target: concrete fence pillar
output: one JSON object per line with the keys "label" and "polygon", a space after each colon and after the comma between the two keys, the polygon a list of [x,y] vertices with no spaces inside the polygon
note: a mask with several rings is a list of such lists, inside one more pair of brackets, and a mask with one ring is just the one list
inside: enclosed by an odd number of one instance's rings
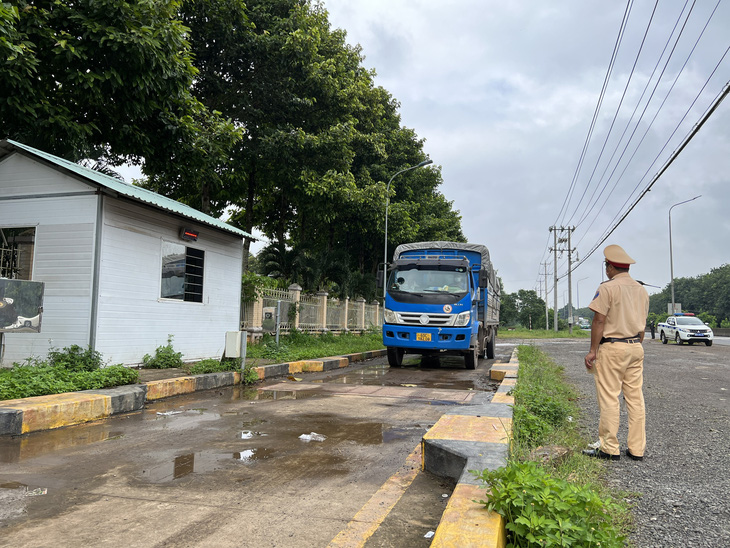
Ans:
{"label": "concrete fence pillar", "polygon": [[292,306],[294,306],[296,312],[293,323],[290,327],[298,330],[299,326],[300,316],[300,306],[302,287],[295,283],[288,287],[288,291],[289,291],[292,297]]}
{"label": "concrete fence pillar", "polygon": [[318,315],[318,326],[322,332],[327,332],[327,306],[328,292],[324,291],[321,291],[315,294],[319,298]]}
{"label": "concrete fence pillar", "polygon": [[254,303],[253,308],[252,327],[255,328],[262,329],[263,321],[263,297],[259,296]]}
{"label": "concrete fence pillar", "polygon": [[366,302],[364,298],[361,297],[357,299],[358,307],[358,315],[357,328],[361,330],[365,330],[365,306]]}
{"label": "concrete fence pillar", "polygon": [[380,320],[379,303],[376,299],[372,304],[374,307],[374,320],[373,325],[378,326],[380,325]]}
{"label": "concrete fence pillar", "polygon": [[342,332],[349,332],[348,325],[349,302],[349,297],[345,297],[343,304],[342,324],[341,326]]}

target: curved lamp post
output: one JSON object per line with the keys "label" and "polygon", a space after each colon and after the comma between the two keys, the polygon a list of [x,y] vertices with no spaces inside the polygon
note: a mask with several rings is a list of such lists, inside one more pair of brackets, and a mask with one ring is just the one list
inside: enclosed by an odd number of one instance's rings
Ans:
{"label": "curved lamp post", "polygon": [[401,173],[422,167],[432,163],[431,159],[422,161],[418,164],[401,170],[397,172],[392,176],[387,184],[386,191],[385,227],[384,250],[384,261],[383,284],[383,297],[385,301],[387,282],[386,277],[387,273],[388,255],[388,250],[387,252],[388,244],[387,242],[388,238],[388,220],[389,198],[389,188],[394,178]]}
{"label": "curved lamp post", "polygon": [[576,283],[577,291],[578,309],[580,309],[579,287],[580,282],[585,280],[589,278],[590,277],[585,277],[581,279],[579,279]]}
{"label": "curved lamp post", "polygon": [[673,205],[669,209],[669,234],[670,256],[670,264],[671,286],[671,314],[675,314],[675,300],[674,285],[673,264],[672,241],[672,231],[671,214],[671,210],[676,206],[690,202],[702,196],[698,195],[691,199],[680,202]]}

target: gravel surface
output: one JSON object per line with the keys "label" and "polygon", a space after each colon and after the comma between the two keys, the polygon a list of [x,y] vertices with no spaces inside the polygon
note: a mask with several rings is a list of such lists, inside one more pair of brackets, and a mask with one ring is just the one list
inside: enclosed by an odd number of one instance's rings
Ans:
{"label": "gravel surface", "polygon": [[[730,373],[730,346],[718,346],[661,344],[658,339],[645,342],[644,392],[647,417],[647,448],[644,461],[636,462],[625,457],[627,416],[622,402],[621,425],[619,436],[623,455],[620,461],[605,463],[611,470],[609,479],[615,487],[635,494],[635,529],[629,538],[637,548],[674,547],[730,547]],[[589,340],[546,340],[533,342],[565,368],[567,377],[581,392],[580,403],[584,413],[583,424],[593,439],[597,440],[598,414],[593,377],[584,370],[583,359],[589,348]]]}

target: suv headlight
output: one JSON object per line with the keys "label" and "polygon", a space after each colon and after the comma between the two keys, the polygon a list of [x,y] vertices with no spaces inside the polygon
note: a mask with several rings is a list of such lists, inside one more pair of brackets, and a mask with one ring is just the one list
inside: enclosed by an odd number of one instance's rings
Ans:
{"label": "suv headlight", "polygon": [[394,324],[398,323],[398,321],[397,314],[393,311],[389,309],[385,308],[384,311],[384,321],[385,323]]}
{"label": "suv headlight", "polygon": [[466,311],[461,313],[457,315],[454,322],[454,326],[458,327],[462,327],[468,325],[470,321],[470,311]]}

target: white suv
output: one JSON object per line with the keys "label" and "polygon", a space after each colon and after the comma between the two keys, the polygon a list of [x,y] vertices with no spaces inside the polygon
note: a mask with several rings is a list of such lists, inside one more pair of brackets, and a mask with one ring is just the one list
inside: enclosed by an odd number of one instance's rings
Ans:
{"label": "white suv", "polygon": [[700,342],[704,342],[707,346],[711,346],[713,342],[713,332],[711,328],[694,315],[686,313],[684,314],[677,314],[673,316],[669,316],[666,321],[658,325],[660,340],[666,345],[669,339],[673,339],[678,344]]}

